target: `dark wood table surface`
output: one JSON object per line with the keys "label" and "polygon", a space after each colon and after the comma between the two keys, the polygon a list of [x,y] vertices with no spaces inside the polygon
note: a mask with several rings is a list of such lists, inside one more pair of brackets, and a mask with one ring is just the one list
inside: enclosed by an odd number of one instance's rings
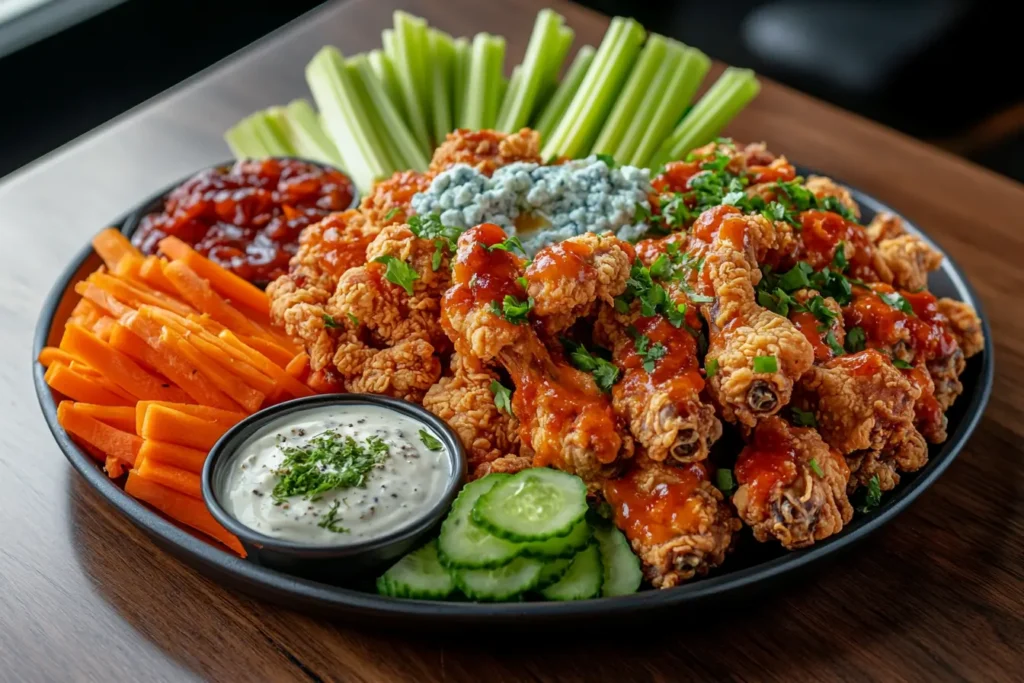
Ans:
{"label": "dark wood table surface", "polygon": [[[119,515],[68,466],[45,426],[31,387],[30,339],[43,297],[64,265],[96,231],[142,197],[197,168],[230,156],[220,135],[246,113],[305,94],[303,65],[325,43],[351,54],[376,47],[398,4],[453,34],[493,31],[509,38],[508,62],[518,63],[540,1],[353,0],[318,11],[0,183],[0,352],[0,663],[0,681],[312,680],[364,681],[591,680],[1024,680],[1024,274],[1024,189],[1018,184],[771,82],[727,132],[741,140],[762,140],[799,163],[824,170],[896,207],[935,238],[966,270],[990,317],[997,355],[995,389],[987,412],[969,444],[941,479],[896,520],[828,569],[810,575],[800,584],[729,610],[683,611],[665,623],[574,638],[571,631],[513,637],[464,636],[423,640],[309,617],[228,591],[168,556]],[[599,42],[607,19],[562,2],[556,5],[576,31],[576,45]],[[126,55],[140,47],[122,36]]]}

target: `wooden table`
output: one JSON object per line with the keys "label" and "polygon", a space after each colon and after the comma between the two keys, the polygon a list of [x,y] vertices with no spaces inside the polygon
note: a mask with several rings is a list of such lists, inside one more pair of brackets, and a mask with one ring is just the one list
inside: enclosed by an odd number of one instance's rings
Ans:
{"label": "wooden table", "polygon": [[[314,14],[0,183],[0,290],[3,411],[0,418],[0,680],[341,680],[764,680],[1021,680],[1024,670],[1024,319],[1020,296],[1024,293],[1024,190],[1017,184],[773,83],[766,83],[760,96],[727,132],[742,140],[762,140],[801,163],[824,170],[888,202],[923,227],[966,269],[989,314],[995,338],[997,378],[990,406],[970,444],[943,477],[904,514],[846,558],[794,588],[727,614],[679,613],[678,624],[581,640],[565,633],[513,640],[457,639],[418,641],[314,619],[231,593],[167,556],[101,499],[68,466],[45,427],[30,386],[30,339],[42,299],[65,263],[98,229],[140,198],[198,167],[229,157],[221,133],[245,113],[306,94],[302,67],[320,46],[333,42],[349,54],[375,47],[397,4],[456,35],[486,30],[509,37],[509,63],[519,62],[539,1],[354,0]],[[560,2],[579,44],[599,42],[607,19]]]}

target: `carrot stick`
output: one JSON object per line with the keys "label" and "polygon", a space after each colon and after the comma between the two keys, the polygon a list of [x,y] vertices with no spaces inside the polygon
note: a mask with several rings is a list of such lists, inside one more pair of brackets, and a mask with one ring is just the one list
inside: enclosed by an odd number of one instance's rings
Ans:
{"label": "carrot stick", "polygon": [[114,274],[120,278],[125,279],[133,280],[141,282],[140,271],[144,260],[141,255],[131,254],[125,254],[120,260],[115,268],[111,269]]}
{"label": "carrot stick", "polygon": [[72,371],[81,376],[93,382],[99,387],[122,398],[127,402],[132,403],[136,401],[137,397],[115,384],[105,377],[97,370],[85,364],[78,360],[73,360],[69,366]]}
{"label": "carrot stick", "polygon": [[223,426],[215,422],[199,418],[158,405],[150,405],[146,411],[141,432],[143,438],[166,442],[207,451],[216,443],[226,430]]}
{"label": "carrot stick", "polygon": [[129,406],[112,406],[77,402],[74,406],[74,410],[95,419],[119,430],[135,434],[135,420],[136,408]]}
{"label": "carrot stick", "polygon": [[265,333],[213,290],[209,282],[201,277],[181,261],[175,261],[164,267],[164,274],[176,287],[181,297],[197,309],[207,314],[224,326],[241,334],[257,336]]}
{"label": "carrot stick", "polygon": [[160,338],[162,342],[177,350],[221,391],[244,408],[250,413],[258,411],[262,405],[265,395],[251,388],[231,373],[201,353],[182,336],[165,326],[162,330]]}
{"label": "carrot stick", "polygon": [[285,367],[286,373],[301,382],[307,378],[310,366],[309,365],[310,358],[306,352],[299,352]]}
{"label": "carrot stick", "polygon": [[155,324],[134,312],[120,318],[120,324],[132,332],[134,339],[120,341],[131,345],[120,349],[134,358],[140,358],[147,364],[156,368],[197,403],[227,410],[238,410],[239,406],[222,393],[185,358],[177,350],[160,341],[160,326]]}
{"label": "carrot stick", "polygon": [[269,341],[264,338],[252,336],[240,338],[244,343],[265,356],[281,368],[286,367],[289,362],[294,358],[295,351],[287,349],[276,343]]}
{"label": "carrot stick", "polygon": [[98,462],[105,463],[107,457],[106,454],[90,444],[72,435],[73,440],[77,446],[89,454]]}
{"label": "carrot stick", "polygon": [[114,228],[106,228],[96,235],[92,241],[93,247],[110,270],[114,270],[123,256],[131,254],[141,258],[141,254],[120,231]]}
{"label": "carrot stick", "polygon": [[222,543],[245,558],[245,551],[238,539],[215,521],[203,502],[157,483],[138,476],[135,472],[129,472],[124,490],[131,496],[147,503],[170,518],[206,534]]}
{"label": "carrot stick", "polygon": [[133,307],[124,304],[117,300],[118,299],[105,291],[94,283],[87,281],[80,281],[75,286],[75,291],[115,318],[119,318],[133,310]]}
{"label": "carrot stick", "polygon": [[103,289],[120,301],[134,308],[146,304],[153,305],[172,310],[181,315],[187,315],[194,311],[191,307],[177,299],[154,290],[146,291],[134,283],[108,275],[98,273],[94,273],[88,277],[87,281],[95,284]]}
{"label": "carrot stick", "polygon": [[169,443],[145,439],[139,451],[138,459],[152,460],[179,468],[197,475],[201,473],[208,454],[207,452]]}
{"label": "carrot stick", "polygon": [[200,255],[187,244],[176,237],[167,237],[159,242],[160,251],[175,261],[181,262],[199,276],[208,280],[210,285],[221,295],[251,309],[265,319],[269,319],[269,301],[266,293],[250,283]]}
{"label": "carrot stick", "polygon": [[144,260],[139,272],[140,278],[150,286],[165,293],[173,296],[177,296],[177,291],[171,281],[167,279],[163,272],[163,267],[166,262],[155,255],[150,255]]}
{"label": "carrot stick", "polygon": [[108,340],[112,326],[117,322],[112,318],[108,316],[102,316],[91,325],[89,326],[82,326],[90,330],[99,338],[104,341]]}
{"label": "carrot stick", "polygon": [[67,432],[94,446],[108,455],[130,464],[134,463],[142,441],[137,435],[114,428],[76,409],[75,404],[69,401],[62,401],[58,407],[58,421]]}
{"label": "carrot stick", "polygon": [[129,357],[77,325],[71,324],[65,326],[65,332],[61,342],[61,348],[100,372],[102,376],[139,399],[149,399],[182,402],[186,401],[187,395],[178,388],[170,386],[141,367]]}
{"label": "carrot stick", "polygon": [[201,405],[152,401],[139,401],[135,407],[134,423],[132,429],[141,436],[145,414],[150,406],[157,405],[179,412],[216,423],[226,431],[248,416],[241,412],[228,411]]}
{"label": "carrot stick", "polygon": [[44,376],[46,384],[59,393],[73,400],[96,404],[119,406],[130,405],[134,404],[134,399],[126,399],[104,388],[93,379],[84,376],[74,371],[68,366],[58,363],[50,366]]}
{"label": "carrot stick", "polygon": [[140,477],[201,500],[202,496],[200,479],[198,475],[162,462],[141,458],[134,469],[135,473]]}
{"label": "carrot stick", "polygon": [[62,350],[57,347],[46,347],[39,353],[38,362],[45,367],[48,367],[54,363],[62,363],[69,366],[73,360],[73,356]]}
{"label": "carrot stick", "polygon": [[246,345],[229,330],[224,330],[218,336],[244,354],[254,366],[269,375],[287,391],[295,397],[309,396],[314,394],[313,390],[287,373],[284,369],[271,361],[257,351]]}
{"label": "carrot stick", "polygon": [[116,479],[123,475],[125,470],[124,464],[120,459],[109,455],[105,457],[104,466],[109,478]]}

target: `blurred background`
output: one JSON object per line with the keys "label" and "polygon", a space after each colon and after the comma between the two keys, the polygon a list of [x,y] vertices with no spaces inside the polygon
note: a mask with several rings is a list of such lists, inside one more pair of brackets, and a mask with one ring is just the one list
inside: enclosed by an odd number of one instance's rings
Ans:
{"label": "blurred background", "polygon": [[[1007,15],[1008,3],[961,0],[684,0],[670,1],[584,0],[578,3],[601,12],[634,17],[650,29],[676,38],[730,64],[749,67],[773,79],[968,158],[1006,176],[1024,182],[1024,80],[1019,69],[1020,31]],[[0,0],[0,178],[183,80],[320,4],[323,0]]]}

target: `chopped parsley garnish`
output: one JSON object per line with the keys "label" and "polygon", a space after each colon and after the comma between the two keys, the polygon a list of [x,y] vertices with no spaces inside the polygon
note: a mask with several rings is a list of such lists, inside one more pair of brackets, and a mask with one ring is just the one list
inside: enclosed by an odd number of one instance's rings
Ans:
{"label": "chopped parsley garnish", "polygon": [[726,147],[732,149],[735,147],[734,142],[732,138],[726,137],[715,137],[715,143]]}
{"label": "chopped parsley garnish", "polygon": [[528,279],[524,276],[519,276],[516,281],[524,290],[528,289]]}
{"label": "chopped parsley garnish", "polygon": [[820,466],[815,458],[812,458],[809,463],[810,467],[819,478],[824,478],[824,474]]}
{"label": "chopped parsley garnish", "polygon": [[819,200],[819,208],[841,215],[846,221],[857,223],[856,217],[851,209],[840,201],[836,196],[827,196]]}
{"label": "chopped parsley garnish", "polygon": [[438,451],[442,450],[443,446],[442,442],[424,429],[419,429],[419,436],[421,441],[428,450],[433,451]]}
{"label": "chopped parsley garnish", "polygon": [[436,271],[440,268],[445,250],[451,253],[455,253],[458,238],[463,232],[460,228],[452,226],[446,226],[441,222],[440,215],[435,213],[421,216],[415,215],[408,219],[408,225],[413,234],[423,239],[433,240],[435,247],[431,262],[432,270]]}
{"label": "chopped parsley garnish", "polygon": [[323,528],[335,533],[344,533],[349,532],[347,528],[340,526],[337,519],[337,514],[340,504],[337,500],[331,506],[327,513],[321,518],[317,525],[318,527]]}
{"label": "chopped parsley garnish", "polygon": [[721,468],[716,471],[716,487],[724,494],[730,493],[735,487],[735,483],[732,471],[729,469]]}
{"label": "chopped parsley garnish", "polygon": [[309,500],[316,500],[322,493],[335,489],[363,486],[369,472],[389,455],[388,445],[378,437],[371,436],[361,443],[349,436],[344,436],[333,430],[328,430],[310,439],[306,445],[282,447],[284,458],[274,473],[279,479],[272,492],[273,500],[278,503],[291,496],[302,496]]}
{"label": "chopped parsley garnish", "polygon": [[385,278],[394,284],[401,286],[411,296],[413,293],[413,282],[419,278],[418,273],[408,264],[394,256],[390,255],[384,255],[373,260],[376,262],[386,264]]}
{"label": "chopped parsley garnish", "polygon": [[512,390],[506,387],[497,380],[492,380],[489,388],[494,398],[494,403],[497,408],[509,415],[514,415],[511,404]]}
{"label": "chopped parsley garnish", "polygon": [[897,292],[879,293],[881,300],[891,307],[900,311],[908,315],[914,316],[914,311],[909,301]]}
{"label": "chopped parsley garnish", "polygon": [[325,328],[330,329],[339,329],[343,327],[342,325],[336,322],[334,318],[330,315],[325,313],[322,316]]}
{"label": "chopped parsley garnish", "polygon": [[671,276],[673,268],[672,261],[666,252],[658,256],[649,268],[649,273],[652,278],[667,279]]}
{"label": "chopped parsley garnish", "polygon": [[596,154],[596,158],[603,163],[610,169],[616,168],[616,162],[613,156],[608,154]]}
{"label": "chopped parsley garnish", "polygon": [[533,308],[534,300],[531,296],[525,301],[521,301],[513,295],[506,294],[500,306],[497,301],[491,301],[491,310],[494,315],[502,317],[512,324],[518,325],[528,321],[528,312]]}
{"label": "chopped parsley garnish", "polygon": [[778,371],[778,365],[776,357],[772,356],[758,356],[753,359],[753,371],[757,373],[774,373]]}
{"label": "chopped parsley garnish", "polygon": [[763,277],[758,286],[758,291],[764,291],[777,296],[779,290],[785,293],[790,293],[807,288],[812,288],[818,291],[822,296],[834,298],[840,306],[850,303],[852,296],[852,288],[850,280],[841,273],[826,267],[819,271],[815,271],[808,263],[801,261],[788,271],[780,275],[767,267],[763,268]]}
{"label": "chopped parsley garnish", "polygon": [[710,378],[717,374],[719,367],[719,361],[715,358],[708,358],[705,362],[705,369],[707,378],[711,379]]}
{"label": "chopped parsley garnish", "polygon": [[792,416],[792,420],[795,425],[803,427],[816,427],[817,425],[814,413],[810,411],[805,411],[791,405],[790,410]]}
{"label": "chopped parsley garnish", "polygon": [[905,360],[894,358],[892,361],[893,366],[900,369],[912,369],[913,365]]}
{"label": "chopped parsley garnish", "polygon": [[645,335],[638,332],[634,327],[631,326],[627,329],[633,338],[636,352],[641,358],[644,370],[649,373],[653,372],[656,365],[657,361],[664,357],[668,350],[659,342],[651,343],[650,339]]}
{"label": "chopped parsley garnish", "polygon": [[858,506],[858,511],[865,514],[873,511],[880,505],[882,493],[880,487],[880,483],[878,475],[874,475],[869,481],[863,496],[862,505]]}
{"label": "chopped parsley garnish", "polygon": [[396,206],[390,209],[384,216],[384,222],[389,221],[397,215],[400,210],[400,207]]}
{"label": "chopped parsley garnish", "polygon": [[836,272],[843,273],[848,267],[848,263],[845,252],[845,242],[840,241],[836,247],[831,266]]}
{"label": "chopped parsley garnish", "polygon": [[845,338],[845,347],[847,352],[852,353],[856,353],[865,350],[866,337],[863,328],[856,326],[847,330]]}
{"label": "chopped parsley garnish", "polygon": [[[591,352],[583,345],[564,338],[562,342],[569,352],[570,361],[574,367],[582,371],[587,372],[593,375],[595,383],[602,392],[609,392],[619,377],[619,369],[616,365],[600,355]],[[600,353],[604,349],[595,349]]]}
{"label": "chopped parsley garnish", "polygon": [[835,356],[839,356],[844,355],[844,347],[838,343],[833,330],[829,330],[824,339],[825,342]]}
{"label": "chopped parsley garnish", "polygon": [[357,316],[350,312],[347,312],[346,315],[348,319],[352,324],[352,325],[357,327],[361,324]]}
{"label": "chopped parsley garnish", "polygon": [[432,271],[437,271],[440,267],[443,257],[443,251],[445,247],[445,242],[439,239],[434,242],[435,246],[435,250],[432,255],[431,264]]}
{"label": "chopped parsley garnish", "polygon": [[511,236],[500,242],[490,245],[483,245],[487,252],[491,252],[496,250],[509,251],[517,250],[525,255],[526,251],[520,240],[517,236]]}

